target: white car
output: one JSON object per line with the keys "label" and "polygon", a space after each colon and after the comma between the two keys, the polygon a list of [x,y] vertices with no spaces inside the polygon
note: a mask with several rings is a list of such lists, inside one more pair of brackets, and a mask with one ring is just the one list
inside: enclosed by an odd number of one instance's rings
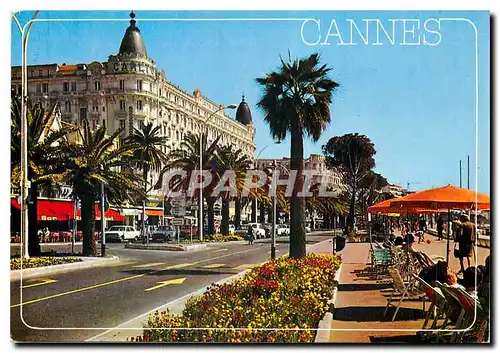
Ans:
{"label": "white car", "polygon": [[131,226],[126,226],[120,225],[122,226],[113,226],[106,230],[105,233],[106,241],[119,241],[123,242],[128,241],[139,241],[142,233]]}
{"label": "white car", "polygon": [[258,223],[250,223],[246,225],[245,224],[244,228],[248,229],[249,226],[251,226],[254,232],[254,235],[256,239],[266,238],[266,233],[264,228],[263,228],[262,224]]}
{"label": "white car", "polygon": [[279,236],[286,236],[290,234],[290,229],[288,226],[288,225],[281,224],[277,224],[276,227],[276,235]]}

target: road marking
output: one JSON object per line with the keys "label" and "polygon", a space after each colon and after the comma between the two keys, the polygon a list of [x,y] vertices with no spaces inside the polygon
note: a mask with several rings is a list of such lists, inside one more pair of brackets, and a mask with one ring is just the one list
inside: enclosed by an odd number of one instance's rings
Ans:
{"label": "road marking", "polygon": [[156,266],[166,264],[163,262],[157,262],[155,263],[151,263],[139,265],[133,266],[131,267],[135,268],[144,268]]}
{"label": "road marking", "polygon": [[213,251],[215,252],[219,252],[228,251],[228,249],[226,248],[222,249],[220,249]]}
{"label": "road marking", "polygon": [[[275,251],[276,253],[280,252],[280,250],[276,249]],[[270,254],[271,252],[272,251],[267,252]]]}
{"label": "road marking", "polygon": [[240,265],[236,267],[233,268],[237,269],[243,269],[253,267],[256,265],[254,264],[243,264],[241,265]]}
{"label": "road marking", "polygon": [[173,279],[164,281],[156,282],[159,284],[155,286],[150,288],[145,289],[145,291],[150,291],[158,289],[171,284],[182,284],[185,280],[187,278],[176,278],[178,279]]}
{"label": "road marking", "polygon": [[23,289],[33,287],[39,286],[43,285],[57,282],[57,280],[51,279],[40,279],[38,280],[43,282],[27,285],[25,285],[22,287]]}
{"label": "road marking", "polygon": [[[164,270],[176,269],[186,267],[193,265],[194,265],[199,262],[195,262],[196,263],[183,263],[175,265],[168,266],[164,268],[160,269],[163,271]],[[200,262],[202,261],[198,261]]]}
{"label": "road marking", "polygon": [[[62,296],[76,293],[88,290],[105,286],[112,284],[121,282],[141,277],[145,276],[147,274],[140,274],[138,275],[132,276],[119,279],[108,282],[101,283],[99,284],[70,291],[56,294],[46,297],[44,297],[32,300],[25,302],[22,303],[22,305],[25,305],[34,303],[50,299],[56,298]],[[21,303],[13,305],[11,305],[11,308],[17,307],[21,305]]]}
{"label": "road marking", "polygon": [[105,286],[133,279],[142,277],[146,275],[163,271],[167,269],[174,268],[178,266],[193,265],[206,262],[214,261],[223,258],[253,251],[258,250],[256,247],[252,249],[245,250],[234,253],[227,254],[207,259],[201,260],[191,264],[183,264],[175,265],[165,268],[157,270],[152,270],[148,272],[107,282],[106,282],[91,286],[69,291],[56,294],[46,297],[44,297],[17,304],[9,306],[12,308],[18,307],[18,306],[30,304],[55,298],[76,293],[88,290]]}
{"label": "road marking", "polygon": [[202,268],[215,268],[222,267],[226,264],[209,264],[211,265],[202,266]]}

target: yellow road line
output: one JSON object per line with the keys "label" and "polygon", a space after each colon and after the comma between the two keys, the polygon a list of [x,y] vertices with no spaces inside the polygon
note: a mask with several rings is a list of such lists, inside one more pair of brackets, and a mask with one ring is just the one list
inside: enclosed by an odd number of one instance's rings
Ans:
{"label": "yellow road line", "polygon": [[57,282],[57,280],[51,279],[39,279],[39,281],[43,281],[38,283],[27,285],[23,285],[22,289],[33,287],[39,286],[43,285]]}
{"label": "yellow road line", "polygon": [[156,266],[166,264],[163,262],[159,262],[155,263],[151,263],[139,265],[133,266],[131,267],[135,268],[144,268]]}
{"label": "yellow road line", "polygon": [[189,266],[194,265],[199,262],[194,262],[196,263],[183,263],[175,265],[168,266],[166,267],[161,269],[161,270],[165,270],[176,269],[185,267]]}
{"label": "yellow road line", "polygon": [[[164,268],[157,270],[153,270],[145,273],[119,279],[108,282],[101,283],[96,285],[80,288],[78,289],[60,293],[49,296],[36,299],[25,302],[23,302],[22,305],[25,305],[63,296],[80,292],[109,285],[122,282],[133,279],[142,277],[146,275],[170,269],[191,265],[195,265],[201,263],[213,261],[222,258],[252,251],[258,250],[258,248],[254,248],[252,249],[245,250],[235,253],[227,254],[212,258],[201,260],[194,263],[186,263],[182,264],[174,265]],[[11,305],[11,308],[20,307],[22,303],[17,304]],[[255,265],[250,264],[248,265],[241,265],[237,267],[246,266],[251,267]]]}
{"label": "yellow road line", "polygon": [[[140,274],[138,275],[132,276],[119,279],[108,282],[106,282],[91,286],[77,289],[72,291],[64,292],[41,298],[36,299],[25,302],[22,303],[22,305],[25,305],[42,301],[62,296],[76,293],[88,290],[105,286],[112,284],[121,282],[141,277],[147,275],[145,274]],[[11,305],[11,308],[17,307],[21,305],[21,304],[20,302],[19,304]]]}
{"label": "yellow road line", "polygon": [[159,284],[155,286],[150,288],[145,289],[144,291],[150,291],[158,289],[171,284],[182,284],[185,280],[187,278],[176,278],[178,279],[173,279],[164,281],[156,282]]}
{"label": "yellow road line", "polygon": [[202,268],[216,268],[224,266],[226,264],[209,264],[211,265],[202,266]]}
{"label": "yellow road line", "polygon": [[243,264],[241,265],[240,265],[236,267],[233,268],[237,269],[244,269],[252,267],[253,267],[257,264]]}

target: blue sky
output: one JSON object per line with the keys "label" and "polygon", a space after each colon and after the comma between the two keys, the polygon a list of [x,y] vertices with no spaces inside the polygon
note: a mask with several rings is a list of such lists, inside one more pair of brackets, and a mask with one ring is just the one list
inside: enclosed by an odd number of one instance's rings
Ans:
{"label": "blue sky", "polygon": [[[377,171],[393,182],[406,186],[409,181],[411,190],[459,183],[459,159],[463,161],[463,183],[466,187],[466,161],[469,154],[471,162],[471,189],[475,186],[476,151],[475,130],[475,43],[473,27],[469,23],[457,21],[440,22],[441,43],[435,46],[422,45],[414,46],[390,45],[386,40],[382,46],[366,45],[354,34],[357,46],[337,46],[335,37],[329,37],[330,46],[307,46],[301,38],[301,21],[140,21],[149,18],[284,18],[314,18],[321,22],[320,36],[323,41],[334,18],[342,35],[349,34],[347,19],[352,19],[363,30],[363,19],[379,19],[389,29],[389,19],[420,19],[420,34],[425,20],[439,18],[469,18],[478,28],[478,81],[479,85],[478,118],[478,190],[490,194],[490,159],[489,14],[485,12],[425,12],[337,12],[328,11],[304,12],[172,12],[136,11],[136,20],[144,39],[148,53],[166,73],[168,79],[189,92],[199,87],[209,99],[227,104],[240,102],[242,91],[251,107],[256,130],[257,153],[273,141],[260,111],[255,106],[262,92],[254,79],[277,68],[280,55],[286,56],[289,50],[293,56],[303,57],[315,52],[321,52],[323,62],[332,68],[331,77],[341,85],[332,102],[332,121],[317,144],[306,139],[304,154],[321,153],[321,146],[334,136],[355,132],[367,135],[375,143]],[[116,54],[128,22],[128,11],[101,12],[40,12],[39,19],[70,19],[81,18],[120,19],[124,21],[60,22],[36,22],[29,37],[28,64],[57,63],[84,63],[107,60],[109,55]],[[265,150],[260,157],[279,158],[290,155],[288,138],[282,144]],[[12,65],[21,65],[20,34],[12,23]],[[309,22],[304,33],[307,41],[315,41],[316,27]],[[31,17],[31,12],[18,14],[22,24]],[[402,29],[397,26],[396,37],[403,35]]]}

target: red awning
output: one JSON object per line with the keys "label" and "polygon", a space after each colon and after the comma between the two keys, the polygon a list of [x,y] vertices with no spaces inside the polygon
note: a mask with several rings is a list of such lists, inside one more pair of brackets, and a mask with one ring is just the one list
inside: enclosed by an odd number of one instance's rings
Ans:
{"label": "red awning", "polygon": [[147,209],[146,207],[145,213],[149,216],[161,216],[163,215],[163,211],[160,209],[161,210],[155,209]]}
{"label": "red awning", "polygon": [[[38,200],[38,221],[66,221],[74,219],[74,213],[73,215],[74,206],[72,201],[48,200]],[[126,217],[117,211],[109,208],[105,213],[106,220],[115,221],[124,221]],[[96,203],[95,208],[96,220],[101,220],[101,213],[98,205]],[[11,201],[11,205],[17,209],[21,209],[20,205],[14,197]],[[81,220],[81,214],[80,210],[77,210],[77,220]]]}

